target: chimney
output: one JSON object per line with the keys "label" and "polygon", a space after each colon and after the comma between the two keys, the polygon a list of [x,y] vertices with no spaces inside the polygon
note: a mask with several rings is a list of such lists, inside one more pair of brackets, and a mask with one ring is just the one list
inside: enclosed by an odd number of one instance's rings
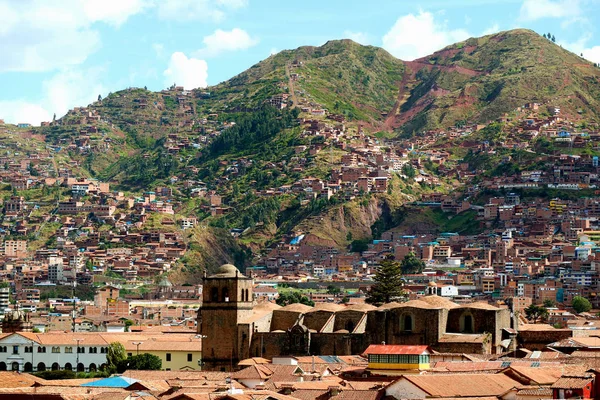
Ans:
{"label": "chimney", "polygon": [[340,391],[340,387],[338,386],[332,386],[328,387],[329,396],[332,397],[339,395]]}
{"label": "chimney", "polygon": [[291,395],[291,394],[293,391],[293,385],[289,384],[282,384],[281,387],[281,393],[285,395]]}

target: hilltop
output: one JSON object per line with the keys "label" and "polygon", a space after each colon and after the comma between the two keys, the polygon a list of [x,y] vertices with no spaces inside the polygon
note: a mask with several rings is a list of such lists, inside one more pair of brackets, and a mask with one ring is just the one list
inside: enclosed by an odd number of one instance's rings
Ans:
{"label": "hilltop", "polygon": [[[308,46],[278,52],[222,84],[202,89],[186,90],[178,85],[156,93],[145,88],[129,88],[112,93],[85,107],[77,107],[61,118],[36,129],[16,129],[10,133],[27,139],[27,149],[45,149],[51,168],[43,173],[57,179],[73,176],[95,178],[124,193],[113,199],[94,200],[118,204],[121,217],[142,230],[174,230],[173,223],[185,221],[193,226],[182,240],[188,250],[181,262],[186,266],[181,282],[201,268],[212,269],[225,261],[246,264],[267,254],[269,248],[304,233],[310,242],[342,251],[357,241],[369,241],[396,227],[419,225],[429,233],[449,229],[476,234],[482,229],[473,218],[473,212],[461,209],[455,216],[405,210],[405,205],[428,195],[453,193],[457,205],[474,168],[482,175],[502,176],[514,172],[513,157],[539,164],[530,148],[546,152],[553,147],[535,136],[548,126],[568,121],[569,126],[594,127],[597,122],[600,69],[529,30],[514,30],[459,42],[418,60],[405,62],[374,46],[363,46],[350,40],[333,40],[319,47]],[[10,143],[8,156],[23,158],[16,144]],[[519,136],[524,129],[532,134],[531,146]],[[21,191],[35,201],[39,192]],[[43,238],[51,241],[53,235],[46,226]],[[20,188],[7,173],[5,182]],[[141,208],[151,216],[134,215]],[[56,199],[67,201],[68,190]],[[523,148],[506,149],[506,142]],[[47,184],[33,178],[36,186]],[[30,173],[43,171],[32,167]]]}

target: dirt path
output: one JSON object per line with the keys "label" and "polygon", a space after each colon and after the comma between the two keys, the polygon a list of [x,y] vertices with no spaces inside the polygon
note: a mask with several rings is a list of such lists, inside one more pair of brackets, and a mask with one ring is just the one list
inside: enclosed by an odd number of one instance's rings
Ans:
{"label": "dirt path", "polygon": [[385,121],[384,122],[383,129],[390,132],[393,131],[396,119],[396,115],[401,103],[403,102],[406,91],[406,87],[409,79],[412,75],[412,73],[409,73],[406,67],[401,81],[399,85],[399,89],[397,98],[392,108],[389,112]]}
{"label": "dirt path", "polygon": [[295,92],[295,87],[292,79],[290,74],[289,65],[286,64],[285,69],[286,75],[288,79],[288,85],[290,92],[290,93],[292,100],[292,108],[293,108],[297,107],[298,103]]}

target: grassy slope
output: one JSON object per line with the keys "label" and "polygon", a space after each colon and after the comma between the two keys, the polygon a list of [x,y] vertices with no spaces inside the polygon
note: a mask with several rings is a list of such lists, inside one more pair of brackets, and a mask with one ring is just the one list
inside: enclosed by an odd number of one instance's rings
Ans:
{"label": "grassy slope", "polygon": [[[560,106],[563,113],[573,118],[577,118],[577,109],[596,117],[600,106],[600,70],[585,60],[531,31],[520,29],[472,39],[455,44],[417,61],[423,63],[416,68],[423,68],[423,75],[414,85],[427,83],[426,89],[436,88],[443,89],[436,94],[424,90],[414,93],[412,102],[428,100],[432,103],[425,114],[417,114],[418,123],[407,124],[410,129],[415,129],[450,126],[459,120],[470,119],[479,122],[488,122],[530,101]],[[430,81],[426,81],[435,71],[438,75]]]}

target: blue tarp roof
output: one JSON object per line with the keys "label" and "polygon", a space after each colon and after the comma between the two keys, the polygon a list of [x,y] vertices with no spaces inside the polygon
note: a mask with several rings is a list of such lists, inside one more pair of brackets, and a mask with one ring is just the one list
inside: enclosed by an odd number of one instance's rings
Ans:
{"label": "blue tarp roof", "polygon": [[292,245],[296,245],[303,239],[305,235],[299,235],[291,240],[290,244]]}
{"label": "blue tarp roof", "polygon": [[121,376],[113,376],[108,378],[102,379],[95,381],[82,384],[81,386],[88,387],[108,387],[121,388],[125,388],[138,381],[138,380],[132,378]]}

